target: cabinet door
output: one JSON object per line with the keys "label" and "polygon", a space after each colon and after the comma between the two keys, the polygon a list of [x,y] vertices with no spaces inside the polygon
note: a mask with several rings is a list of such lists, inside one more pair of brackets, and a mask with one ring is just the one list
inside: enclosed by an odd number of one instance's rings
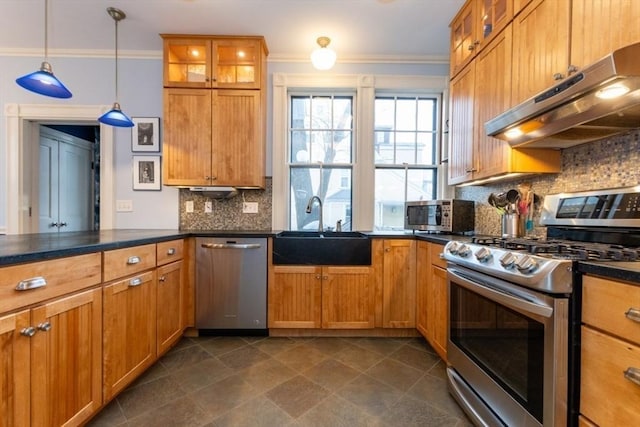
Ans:
{"label": "cabinet door", "polygon": [[462,183],[472,179],[474,170],[473,163],[474,112],[475,63],[472,63],[451,81],[450,90],[450,133],[449,166],[448,172],[449,176],[448,184],[452,185]]}
{"label": "cabinet door", "polygon": [[524,101],[556,83],[556,75],[566,76],[569,63],[569,56],[570,0],[534,0],[518,15],[513,19],[513,103],[517,104]]}
{"label": "cabinet door", "polygon": [[102,343],[102,288],[96,288],[41,305],[32,310],[32,325],[39,329],[31,339],[31,367],[32,371],[31,392],[31,426],[46,426],[80,425],[101,407],[102,401],[101,385]]}
{"label": "cabinet door", "polygon": [[270,328],[321,328],[321,289],[322,273],[320,267],[308,266],[273,266],[271,277],[269,281],[268,306],[268,322]]}
{"label": "cabinet door", "polygon": [[383,270],[383,327],[392,328],[415,328],[416,303],[416,278],[415,241],[402,239],[388,239],[384,241]]}
{"label": "cabinet door", "polygon": [[418,241],[416,245],[416,275],[417,279],[416,288],[416,327],[423,337],[427,338],[428,332],[428,308],[427,304],[428,298],[431,265],[429,257],[429,243],[424,241]]}
{"label": "cabinet door", "polygon": [[571,25],[571,64],[579,68],[587,66],[616,49],[640,41],[640,26],[638,22],[640,15],[640,2],[631,0],[583,0],[572,2]]}
{"label": "cabinet door", "polygon": [[4,316],[0,318],[0,426],[14,427],[25,427],[30,425],[30,338],[21,334],[22,330],[29,327],[30,314],[28,309],[17,313]]}
{"label": "cabinet door", "polygon": [[164,68],[163,73],[164,77],[163,81],[164,87],[203,88],[211,88],[211,41],[206,39],[198,38],[165,38],[163,43],[164,45],[164,56],[163,60]]}
{"label": "cabinet door", "polygon": [[511,94],[511,66],[512,50],[511,27],[510,25],[492,41],[475,59],[475,86],[474,91],[475,105],[473,109],[475,128],[473,140],[473,149],[477,170],[473,175],[473,179],[478,179],[501,174],[509,171],[509,156],[511,149],[507,142],[487,136],[484,127],[485,122],[507,110],[510,106]]}
{"label": "cabinet door", "polygon": [[428,290],[427,309],[428,317],[427,321],[429,342],[443,360],[447,361],[448,311],[448,299],[446,270],[432,264]]}
{"label": "cabinet door", "polygon": [[506,27],[513,17],[513,0],[478,0],[476,17],[477,21],[477,37],[480,42],[479,49],[482,50],[486,44],[504,28]]}
{"label": "cabinet door", "polygon": [[164,185],[175,185],[196,186],[211,185],[212,153],[211,149],[212,139],[212,111],[212,90],[192,89],[164,89],[164,96],[163,179]]}
{"label": "cabinet door", "polygon": [[322,327],[337,329],[358,329],[375,328],[375,293],[374,282],[371,277],[372,267],[363,267],[351,266],[347,267],[322,267]]}
{"label": "cabinet door", "polygon": [[476,0],[468,0],[451,23],[451,42],[450,63],[451,69],[450,74],[452,77],[462,70],[467,63],[473,58],[474,52],[479,42],[476,37],[475,31],[476,19]]}
{"label": "cabinet door", "polygon": [[225,38],[212,40],[212,58],[213,62],[212,77],[212,87],[223,88],[250,89],[260,89],[262,82],[261,76],[263,63],[262,59],[264,55],[264,45],[262,40],[237,37],[239,38]]}
{"label": "cabinet door", "polygon": [[128,385],[140,374],[156,360],[156,281],[155,272],[151,271],[138,275],[104,286],[104,326],[103,330],[104,365],[104,391],[105,399],[109,400]]}
{"label": "cabinet door", "polygon": [[183,331],[182,309],[183,305],[182,272],[182,261],[178,261],[162,266],[157,269],[158,284],[157,287],[157,352],[158,356],[165,352],[180,338]]}
{"label": "cabinet door", "polygon": [[262,130],[261,97],[261,91],[251,90],[214,90],[212,96],[213,108],[212,185],[255,187],[263,188],[265,184],[265,153]]}

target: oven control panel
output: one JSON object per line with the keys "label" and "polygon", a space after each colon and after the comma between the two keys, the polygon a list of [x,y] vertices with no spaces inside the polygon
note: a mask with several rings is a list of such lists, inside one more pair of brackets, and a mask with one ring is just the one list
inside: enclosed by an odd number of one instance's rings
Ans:
{"label": "oven control panel", "polygon": [[635,187],[574,193],[565,193],[546,196],[540,222],[544,225],[600,226],[617,227],[640,227],[640,186]]}

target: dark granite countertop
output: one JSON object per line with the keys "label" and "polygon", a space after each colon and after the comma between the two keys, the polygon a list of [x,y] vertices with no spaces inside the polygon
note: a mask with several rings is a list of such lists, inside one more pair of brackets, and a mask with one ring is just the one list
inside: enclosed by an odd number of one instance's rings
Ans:
{"label": "dark granite countertop", "polygon": [[[96,232],[71,232],[0,236],[0,266],[38,261],[153,243],[192,236],[197,237],[273,237],[278,231],[263,230],[148,230],[130,229],[132,230],[108,230]],[[578,272],[596,275],[640,284],[640,262],[582,262],[578,262]],[[404,231],[374,232],[362,232],[373,238],[413,238],[443,245],[452,240],[469,241],[472,236],[466,235],[444,234]]]}

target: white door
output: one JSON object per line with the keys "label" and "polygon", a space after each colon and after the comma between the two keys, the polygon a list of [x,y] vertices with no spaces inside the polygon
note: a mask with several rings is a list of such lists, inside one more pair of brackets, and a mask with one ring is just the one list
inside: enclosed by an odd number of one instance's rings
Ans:
{"label": "white door", "polygon": [[91,230],[93,221],[92,203],[93,199],[92,148],[91,143],[75,138],[68,140],[59,139],[47,132],[41,132],[40,139],[39,166],[39,232],[72,231],[78,231]]}

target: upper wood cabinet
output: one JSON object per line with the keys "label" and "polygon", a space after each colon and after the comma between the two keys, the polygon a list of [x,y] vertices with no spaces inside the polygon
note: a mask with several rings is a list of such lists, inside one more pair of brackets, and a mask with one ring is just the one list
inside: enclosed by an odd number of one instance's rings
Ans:
{"label": "upper wood cabinet", "polygon": [[164,94],[163,183],[167,185],[190,186],[229,186],[247,188],[264,188],[266,168],[266,45],[262,37],[231,37],[163,35],[164,43]]}
{"label": "upper wood cabinet", "polygon": [[487,136],[484,127],[485,122],[498,115],[509,108],[511,104],[511,73],[512,29],[509,25],[491,41],[481,53],[450,82],[450,133],[449,184],[451,185],[508,173],[529,173],[558,172],[560,168],[560,151],[547,149],[512,149],[507,142]]}
{"label": "upper wood cabinet", "polygon": [[267,53],[266,45],[262,37],[236,37],[186,36],[163,34],[164,44],[164,87],[258,89],[262,88],[262,75]]}
{"label": "upper wood cabinet", "polygon": [[450,56],[451,66],[451,77],[455,76],[476,55],[510,22],[513,16],[513,0],[468,0],[451,23],[451,52]]}
{"label": "upper wood cabinet", "polygon": [[570,41],[570,14],[571,0],[533,0],[524,10],[513,19],[513,48],[511,78],[513,88],[511,105],[516,105],[546,89],[567,76],[570,71],[569,51]]}
{"label": "upper wood cabinet", "polygon": [[589,65],[618,48],[640,41],[640,26],[637,22],[640,18],[640,2],[625,0],[581,0],[572,2],[571,25],[571,63],[579,69]]}

